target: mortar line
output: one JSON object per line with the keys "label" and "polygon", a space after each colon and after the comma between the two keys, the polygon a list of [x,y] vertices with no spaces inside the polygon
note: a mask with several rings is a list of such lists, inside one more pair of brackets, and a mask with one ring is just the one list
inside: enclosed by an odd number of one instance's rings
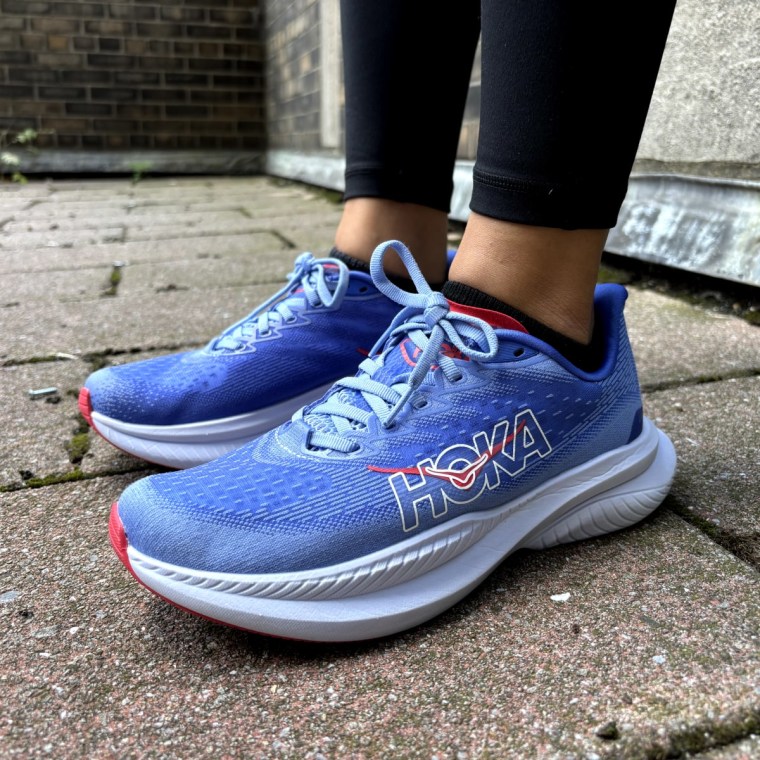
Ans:
{"label": "mortar line", "polygon": [[759,532],[739,536],[729,533],[720,527],[692,512],[686,507],[681,504],[677,496],[670,494],[664,504],[670,511],[686,523],[698,531],[714,544],[754,570],[760,573],[760,564],[752,555],[752,546],[757,543],[760,538]]}
{"label": "mortar line", "polygon": [[146,476],[159,471],[152,469],[148,464],[142,465],[136,462],[135,466],[100,472],[84,472],[76,469],[65,473],[55,473],[30,479],[21,484],[10,484],[0,485],[0,494],[52,487],[73,482],[82,482],[128,474],[144,472]]}
{"label": "mortar line", "polygon": [[688,378],[641,385],[641,389],[643,394],[655,393],[676,388],[691,387],[713,383],[722,382],[733,379],[739,379],[750,378],[760,376],[760,366],[751,368],[739,369],[720,374],[698,375]]}

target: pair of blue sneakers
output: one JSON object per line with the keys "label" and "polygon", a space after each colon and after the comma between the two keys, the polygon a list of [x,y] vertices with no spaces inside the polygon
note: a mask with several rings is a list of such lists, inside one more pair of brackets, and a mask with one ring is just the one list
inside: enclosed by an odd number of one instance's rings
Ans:
{"label": "pair of blue sneakers", "polygon": [[[670,489],[676,457],[669,439],[643,416],[639,384],[623,316],[626,291],[618,285],[598,285],[594,308],[604,356],[595,372],[582,371],[503,314],[456,305],[429,288],[405,245],[391,240],[373,252],[370,275],[348,269],[340,260],[301,255],[287,285],[258,309],[200,350],[101,370],[91,375],[81,393],[80,408],[93,427],[113,444],[146,459],[182,469],[145,478],[126,489],[111,511],[110,537],[117,554],[140,583],[173,604],[210,619],[264,634],[315,641],[361,640],[396,633],[434,617],[471,591],[510,553],[521,548],[541,549],[622,529],[641,520],[658,506]],[[390,282],[383,271],[383,257],[391,247],[400,254],[418,291],[410,294]]]}

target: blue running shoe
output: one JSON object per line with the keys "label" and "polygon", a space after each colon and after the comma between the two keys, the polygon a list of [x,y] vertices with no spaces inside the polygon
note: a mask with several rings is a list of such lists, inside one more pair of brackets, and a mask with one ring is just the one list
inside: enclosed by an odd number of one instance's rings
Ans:
{"label": "blue running shoe", "polygon": [[343,262],[333,258],[315,258],[307,252],[299,257],[286,285],[255,311],[198,350],[102,369],[90,375],[80,393],[79,408],[89,424],[111,444],[137,457],[174,468],[184,468],[207,462],[232,450],[289,419],[298,408],[320,396],[340,377],[354,372],[400,307],[376,288],[368,274],[348,269]]}
{"label": "blue running shoe", "polygon": [[[295,413],[290,421],[227,456],[192,470],[153,475],[128,487],[112,510],[110,536],[119,557],[142,584],[171,603],[215,621],[270,635],[317,641],[361,640],[392,634],[426,621],[457,602],[480,583],[506,556],[520,548],[541,549],[626,528],[652,512],[668,493],[675,468],[675,452],[668,438],[644,417],[636,371],[623,316],[626,291],[616,284],[597,287],[595,309],[605,356],[596,372],[583,372],[503,315],[457,306],[429,289],[405,246],[391,240],[376,249],[371,268],[376,288],[403,306],[356,375],[340,380],[320,399]],[[400,253],[420,293],[399,291],[383,274],[382,258],[391,246]]]}

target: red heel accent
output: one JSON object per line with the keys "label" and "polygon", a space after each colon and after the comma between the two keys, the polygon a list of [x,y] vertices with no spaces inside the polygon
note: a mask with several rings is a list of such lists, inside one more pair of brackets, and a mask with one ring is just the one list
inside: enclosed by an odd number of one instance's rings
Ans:
{"label": "red heel accent", "polygon": [[123,526],[118,513],[118,502],[114,502],[112,506],[109,522],[109,536],[110,542],[114,550],[121,561],[134,576],[127,553],[128,541]]}
{"label": "red heel accent", "polygon": [[84,386],[80,391],[78,399],[78,404],[80,412],[90,426],[94,428],[92,420],[92,406],[89,389]]}

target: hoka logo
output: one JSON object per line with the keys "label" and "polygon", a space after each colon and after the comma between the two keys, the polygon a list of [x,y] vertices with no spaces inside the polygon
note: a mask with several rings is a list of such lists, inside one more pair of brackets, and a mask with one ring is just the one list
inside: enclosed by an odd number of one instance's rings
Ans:
{"label": "hoka logo", "polygon": [[[516,414],[511,429],[507,420],[496,423],[489,436],[485,431],[473,435],[472,444],[455,444],[442,451],[435,459],[429,458],[421,461],[414,467],[394,469],[369,466],[370,470],[390,474],[388,480],[400,510],[403,530],[409,532],[420,525],[419,511],[427,508],[435,519],[446,515],[450,504],[463,505],[472,502],[487,490],[493,490],[499,486],[504,475],[513,478],[525,469],[533,458],[545,458],[552,449],[532,410],[524,410]],[[432,489],[431,479],[443,482]]]}

